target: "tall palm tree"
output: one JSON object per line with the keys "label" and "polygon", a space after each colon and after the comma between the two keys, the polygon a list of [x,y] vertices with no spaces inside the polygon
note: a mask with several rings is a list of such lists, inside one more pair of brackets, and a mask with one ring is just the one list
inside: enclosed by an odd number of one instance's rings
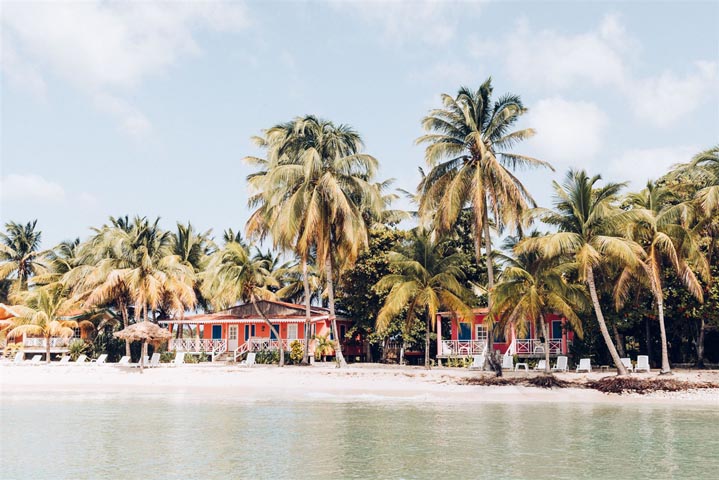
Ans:
{"label": "tall palm tree", "polygon": [[68,291],[61,283],[54,283],[47,286],[39,287],[22,295],[22,305],[15,306],[14,311],[19,315],[12,319],[13,324],[8,333],[9,338],[30,334],[43,337],[46,343],[46,362],[50,364],[51,346],[51,338],[55,337],[68,338],[73,337],[75,328],[89,328],[93,326],[91,322],[87,321],[78,322],[68,318],[78,307],[77,301],[68,295]]}
{"label": "tall palm tree", "polygon": [[284,366],[284,352],[281,338],[277,330],[257,304],[258,300],[265,299],[274,299],[275,295],[269,288],[277,286],[276,281],[272,276],[269,269],[270,261],[260,255],[250,256],[248,248],[236,242],[230,242],[214,255],[204,275],[203,293],[213,306],[217,308],[226,308],[235,304],[238,300],[252,304],[256,312],[263,320],[278,341],[279,349],[279,365]]}
{"label": "tall palm tree", "polygon": [[650,181],[642,192],[628,194],[626,202],[633,216],[633,221],[627,221],[628,236],[643,247],[645,254],[638,264],[624,267],[615,289],[615,301],[618,309],[625,304],[630,287],[638,280],[647,283],[655,301],[660,329],[662,360],[661,374],[671,373],[668,355],[667,340],[664,315],[664,297],[662,283],[662,275],[665,265],[671,265],[686,288],[701,302],[703,298],[702,286],[688,262],[698,263],[702,271],[708,271],[708,265],[704,265],[704,260],[698,247],[692,240],[692,231],[681,223],[683,207],[676,202],[671,191],[661,187]]}
{"label": "tall palm tree", "polygon": [[5,232],[0,232],[0,280],[4,280],[14,274],[16,279],[11,284],[10,296],[27,289],[29,280],[33,275],[41,275],[49,273],[48,251],[40,251],[41,237],[41,232],[36,230],[37,220],[33,220],[24,225],[14,222],[5,223]]}
{"label": "tall palm tree", "polygon": [[475,92],[463,86],[455,97],[442,94],[443,108],[432,110],[423,121],[423,127],[428,133],[417,139],[417,144],[426,144],[425,159],[431,169],[420,183],[420,213],[423,218],[433,217],[435,227],[442,233],[450,230],[467,204],[472,207],[476,259],[479,265],[483,240],[488,274],[488,290],[493,289],[495,277],[491,258],[492,246],[490,231],[492,222],[499,232],[506,226],[515,226],[521,223],[523,212],[536,203],[512,170],[518,167],[552,167],[547,162],[511,152],[513,146],[535,134],[532,128],[513,130],[517,122],[527,111],[518,95],[506,94],[492,102],[493,87],[490,77]]}
{"label": "tall palm tree", "polygon": [[473,318],[473,312],[466,302],[469,294],[462,285],[464,275],[460,267],[461,257],[457,254],[449,251],[432,239],[426,231],[414,230],[406,252],[393,252],[389,254],[390,265],[397,273],[386,275],[376,285],[377,290],[390,290],[376,320],[377,331],[384,331],[391,321],[406,309],[406,325],[412,324],[417,317],[423,316],[426,323],[425,348],[425,367],[429,369],[430,336],[438,311],[443,307],[457,313],[464,319]]}
{"label": "tall palm tree", "polygon": [[696,155],[692,160],[689,165],[705,186],[697,192],[696,198],[701,207],[707,215],[718,210],[719,210],[719,144]]}
{"label": "tall palm tree", "polygon": [[[318,264],[324,271],[333,334],[339,339],[336,321],[333,278],[337,266],[335,259],[340,253],[347,263],[353,261],[368,242],[366,218],[378,218],[383,207],[383,203],[379,188],[372,183],[378,164],[375,158],[361,152],[362,142],[359,134],[346,125],[337,125],[310,115],[274,127],[266,132],[264,137],[254,139],[256,143],[269,152],[266,159],[248,157],[247,161],[259,167],[259,172],[249,176],[248,181],[257,193],[250,200],[250,205],[257,208],[247,223],[248,234],[262,237],[269,234],[276,246],[294,251],[304,264],[311,253],[315,253]],[[338,341],[336,358],[341,367],[346,364]],[[309,293],[304,296],[309,301]],[[305,309],[309,312],[308,302]]]}
{"label": "tall palm tree", "polygon": [[[569,282],[566,269],[557,259],[546,259],[534,251],[516,253],[512,256],[498,255],[504,267],[492,292],[492,315],[488,316],[489,321],[496,318],[508,325],[516,326],[520,334],[526,327],[526,321],[535,326],[540,325],[545,343],[544,347],[545,357],[545,373],[550,373],[549,346],[549,335],[546,319],[547,315],[559,313],[567,320],[574,331],[581,337],[583,331],[581,321],[576,312],[588,306],[585,290],[581,285]],[[513,250],[520,240],[510,237],[505,244],[506,248]],[[536,238],[540,235],[534,231],[529,238]]]}
{"label": "tall palm tree", "polygon": [[610,183],[602,187],[595,187],[596,183],[602,178],[598,175],[590,178],[584,171],[569,170],[563,184],[554,183],[555,196],[554,211],[541,211],[543,221],[558,228],[558,232],[535,238],[529,238],[517,246],[517,252],[521,254],[532,251],[537,251],[547,258],[560,258],[576,267],[579,280],[587,284],[601,333],[614,363],[620,375],[626,375],[627,371],[622,363],[609,333],[598,297],[594,273],[596,268],[611,262],[624,266],[634,267],[641,261],[643,254],[641,246],[617,233],[621,222],[632,217],[622,212],[616,206],[617,196],[624,184]]}

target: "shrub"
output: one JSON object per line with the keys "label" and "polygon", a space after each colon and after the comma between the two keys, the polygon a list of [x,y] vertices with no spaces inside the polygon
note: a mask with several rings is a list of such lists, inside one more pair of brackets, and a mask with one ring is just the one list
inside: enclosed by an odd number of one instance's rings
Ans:
{"label": "shrub", "polygon": [[75,339],[69,343],[68,348],[68,352],[72,361],[76,360],[79,356],[83,354],[87,354],[90,349],[88,344],[84,340],[80,339]]}
{"label": "shrub", "polygon": [[295,364],[299,364],[302,360],[304,353],[304,349],[302,344],[297,340],[293,340],[290,345],[290,351],[289,355],[291,362]]}

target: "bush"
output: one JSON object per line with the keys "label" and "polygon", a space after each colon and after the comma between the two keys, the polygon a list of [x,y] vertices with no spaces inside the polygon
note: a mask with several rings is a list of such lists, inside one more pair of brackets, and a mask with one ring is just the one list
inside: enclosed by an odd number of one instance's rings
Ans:
{"label": "bush", "polygon": [[297,340],[293,340],[290,345],[290,351],[289,356],[292,363],[297,364],[301,363],[302,359],[304,355],[304,349],[302,344]]}
{"label": "bush", "polygon": [[17,343],[8,343],[5,348],[3,352],[3,354],[6,358],[10,358],[14,357],[17,353],[23,350],[24,346],[21,342]]}
{"label": "bush", "polygon": [[87,355],[88,351],[91,350],[90,345],[81,339],[75,339],[69,343],[68,348],[68,352],[71,360],[75,361],[80,355],[85,354]]}

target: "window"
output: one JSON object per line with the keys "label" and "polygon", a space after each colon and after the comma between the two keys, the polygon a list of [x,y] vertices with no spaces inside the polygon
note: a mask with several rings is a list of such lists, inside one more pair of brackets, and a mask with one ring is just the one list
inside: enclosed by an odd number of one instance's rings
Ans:
{"label": "window", "polygon": [[560,321],[553,321],[552,324],[552,333],[551,338],[555,339],[559,339],[562,338],[562,322]]}
{"label": "window", "polygon": [[74,328],[73,331],[73,338],[77,338],[77,339],[81,338],[81,329],[79,328]]}
{"label": "window", "polygon": [[231,340],[237,340],[238,326],[236,325],[230,325],[229,328],[228,335],[228,339]]}
{"label": "window", "polygon": [[487,340],[488,336],[486,327],[485,327],[481,324],[476,324],[475,327],[476,337],[475,335],[476,340],[488,341]]}
{"label": "window", "polygon": [[345,325],[341,325],[339,326],[340,332],[340,339],[343,340],[345,339],[346,333],[346,327]]}
{"label": "window", "polygon": [[297,339],[298,331],[298,325],[296,324],[288,324],[287,327],[287,338],[288,340],[292,340]]}

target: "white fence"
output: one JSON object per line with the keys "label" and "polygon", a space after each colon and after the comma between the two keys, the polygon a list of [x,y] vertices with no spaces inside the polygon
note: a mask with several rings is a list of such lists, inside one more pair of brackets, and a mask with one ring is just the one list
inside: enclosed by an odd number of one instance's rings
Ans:
{"label": "white fence", "polygon": [[[545,353],[545,343],[538,339],[516,339],[516,354],[520,355],[537,354],[541,354]],[[553,355],[562,354],[562,338],[557,339],[549,339],[549,353]]]}
{"label": "white fence", "polygon": [[438,356],[442,357],[447,356],[464,356],[484,353],[487,342],[484,340],[442,340],[441,343],[442,347],[442,351]]}

